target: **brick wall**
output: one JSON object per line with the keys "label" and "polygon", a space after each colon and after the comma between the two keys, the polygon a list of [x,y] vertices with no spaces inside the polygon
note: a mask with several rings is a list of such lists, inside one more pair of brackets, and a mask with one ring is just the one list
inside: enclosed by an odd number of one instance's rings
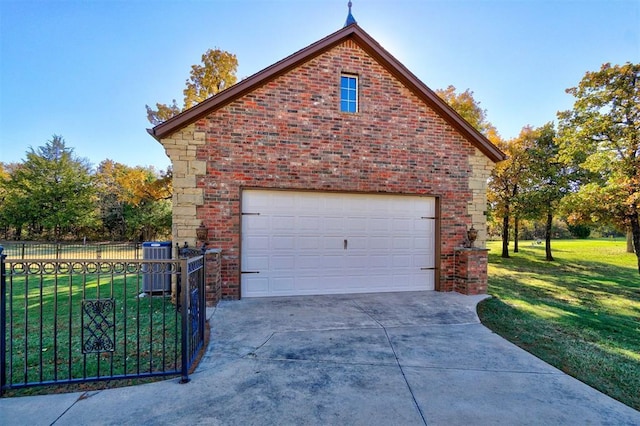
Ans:
{"label": "brick wall", "polygon": [[205,257],[205,276],[206,300],[207,306],[214,306],[221,299],[222,295],[221,290],[222,286],[221,265],[221,252],[217,249],[206,250]]}
{"label": "brick wall", "polygon": [[456,285],[454,290],[460,293],[468,295],[486,294],[487,286],[487,273],[488,251],[480,248],[461,248],[456,251]]}
{"label": "brick wall", "polygon": [[[272,188],[428,195],[439,196],[441,209],[441,263],[439,291],[452,291],[456,287],[455,248],[461,246],[471,221],[481,232],[476,245],[484,245],[486,197],[486,180],[493,164],[455,130],[352,41],[347,41],[218,110],[203,119],[162,141],[174,167],[174,240],[194,242],[196,229],[202,220],[209,229],[210,247],[222,248],[222,298],[238,298],[240,289],[240,194],[242,188]],[[357,74],[359,79],[359,112],[355,114],[341,113],[339,109],[339,81],[342,72]]]}

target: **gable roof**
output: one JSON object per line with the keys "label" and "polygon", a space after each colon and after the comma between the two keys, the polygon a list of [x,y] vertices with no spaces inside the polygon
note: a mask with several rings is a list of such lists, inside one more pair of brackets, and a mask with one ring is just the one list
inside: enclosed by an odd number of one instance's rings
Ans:
{"label": "gable roof", "polygon": [[320,40],[209,98],[195,106],[162,123],[147,131],[158,141],[202,118],[263,85],[294,68],[342,43],[347,40],[353,40],[367,53],[375,59],[395,77],[411,90],[445,120],[462,134],[476,147],[495,163],[506,159],[506,155],[458,114],[444,101],[355,23],[353,23]]}

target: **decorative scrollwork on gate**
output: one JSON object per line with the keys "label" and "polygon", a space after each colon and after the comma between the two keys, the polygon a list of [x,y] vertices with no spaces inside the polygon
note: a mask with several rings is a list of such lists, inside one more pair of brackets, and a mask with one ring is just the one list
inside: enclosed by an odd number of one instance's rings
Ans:
{"label": "decorative scrollwork on gate", "polygon": [[111,299],[104,299],[90,300],[86,299],[82,301],[82,351],[84,354],[102,352],[115,352],[115,301],[112,297]]}

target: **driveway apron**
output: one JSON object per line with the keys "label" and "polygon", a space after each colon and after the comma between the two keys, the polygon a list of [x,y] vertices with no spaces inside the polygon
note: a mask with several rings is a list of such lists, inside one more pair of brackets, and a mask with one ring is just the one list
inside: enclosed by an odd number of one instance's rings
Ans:
{"label": "driveway apron", "polygon": [[[0,424],[50,424],[52,417],[55,424],[198,424],[225,425],[462,425],[591,424],[640,425],[640,413],[570,377],[496,335],[479,323],[475,307],[483,296],[465,296],[453,293],[410,292],[371,294],[250,299],[220,302],[210,317],[211,339],[208,349],[190,383],[178,386],[175,380],[78,395],[72,404],[58,396],[0,399]],[[25,399],[45,411],[47,398],[62,404],[39,416],[29,412]]]}

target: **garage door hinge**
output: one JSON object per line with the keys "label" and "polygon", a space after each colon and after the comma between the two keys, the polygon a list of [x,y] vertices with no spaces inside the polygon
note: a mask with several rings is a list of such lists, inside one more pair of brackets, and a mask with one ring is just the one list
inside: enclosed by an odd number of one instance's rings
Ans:
{"label": "garage door hinge", "polygon": [[437,268],[433,267],[421,267],[420,270],[434,270]]}
{"label": "garage door hinge", "polygon": [[258,274],[261,272],[257,271],[242,271],[241,274]]}
{"label": "garage door hinge", "polygon": [[436,217],[423,217],[425,216],[421,217],[421,219],[436,219]]}
{"label": "garage door hinge", "polygon": [[260,215],[260,213],[252,213],[248,212],[247,212],[240,213],[244,216],[245,215]]}

